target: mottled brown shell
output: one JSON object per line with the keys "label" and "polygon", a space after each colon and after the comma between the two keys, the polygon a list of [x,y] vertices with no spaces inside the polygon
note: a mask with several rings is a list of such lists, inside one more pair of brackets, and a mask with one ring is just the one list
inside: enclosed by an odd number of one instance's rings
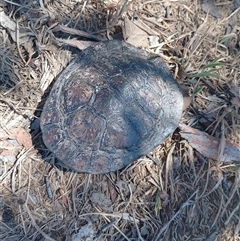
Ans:
{"label": "mottled brown shell", "polygon": [[78,55],[60,75],[53,87],[43,109],[41,117],[41,125],[43,140],[46,145],[66,167],[79,172],[94,173],[105,173],[123,168],[131,162],[153,150],[153,148],[162,143],[177,127],[181,117],[183,105],[183,97],[176,82],[160,57],[148,53],[121,41],[105,41],[91,46]]}

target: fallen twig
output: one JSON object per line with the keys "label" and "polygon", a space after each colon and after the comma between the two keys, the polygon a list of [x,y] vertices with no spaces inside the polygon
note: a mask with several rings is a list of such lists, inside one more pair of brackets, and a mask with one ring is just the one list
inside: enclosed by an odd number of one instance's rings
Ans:
{"label": "fallen twig", "polygon": [[191,146],[204,156],[208,158],[210,158],[223,162],[228,162],[235,161],[239,163],[240,163],[240,147],[231,143],[228,141],[225,142],[225,146],[222,155],[219,155],[220,139],[217,138],[209,135],[206,133],[198,130],[186,125],[180,123],[179,128],[183,131],[179,134],[188,141]]}
{"label": "fallen twig", "polygon": [[161,235],[166,231],[174,219],[182,212],[184,208],[191,204],[192,204],[193,201],[191,199],[195,196],[198,191],[197,189],[187,200],[187,201],[183,203],[177,212],[173,215],[169,221],[170,222],[168,222],[162,227],[157,236],[154,240],[160,240]]}

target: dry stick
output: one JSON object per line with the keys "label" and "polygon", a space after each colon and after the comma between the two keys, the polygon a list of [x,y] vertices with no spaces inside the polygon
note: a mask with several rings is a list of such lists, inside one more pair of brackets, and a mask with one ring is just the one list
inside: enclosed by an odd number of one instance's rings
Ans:
{"label": "dry stick", "polygon": [[102,39],[92,34],[79,30],[70,28],[66,26],[62,25],[58,25],[54,30],[53,28],[53,32],[60,30],[61,31],[66,33],[78,35],[82,37],[87,37],[85,38],[93,39],[98,41],[102,41]]}
{"label": "dry stick", "polygon": [[113,27],[118,21],[119,19],[122,15],[125,10],[126,6],[128,2],[128,0],[125,0],[123,5],[121,9],[120,10],[119,14],[115,17],[111,23],[110,22],[109,28]]}
{"label": "dry stick", "polygon": [[166,176],[165,185],[165,190],[167,190],[168,184],[168,179],[170,183],[170,186],[171,198],[173,198],[173,194],[174,192],[172,187],[173,182],[172,179],[173,181],[172,165],[173,162],[172,157],[173,152],[175,148],[175,144],[174,144],[169,151],[167,156],[166,165],[166,174],[165,172]]}
{"label": "dry stick", "polygon": [[216,236],[218,233],[218,228],[214,228],[208,236],[204,239],[201,241],[210,241],[214,240]]}
{"label": "dry stick", "polygon": [[218,220],[220,215],[221,215],[223,207],[223,205],[224,199],[222,194],[221,199],[221,200],[217,214],[214,219],[214,221],[212,225],[211,224],[211,229],[214,228],[214,227],[216,224]]}
{"label": "dry stick", "polygon": [[232,193],[228,199],[227,203],[225,205],[224,209],[222,211],[222,217],[223,215],[227,210],[228,205],[230,204],[233,198],[235,193],[237,192],[239,187],[238,188],[238,184],[240,180],[240,175],[239,173],[236,182],[235,180],[235,185],[233,190]]}
{"label": "dry stick", "polygon": [[221,184],[223,180],[223,177],[221,177],[212,189],[207,193],[203,195],[202,195],[197,199],[203,198],[208,196],[216,190],[218,189],[218,188]]}
{"label": "dry stick", "polygon": [[76,194],[76,188],[74,187],[72,187],[71,198],[72,196],[72,204],[73,208],[72,206],[74,215],[76,218],[78,213],[77,211],[76,202],[75,196]]}
{"label": "dry stick", "polygon": [[160,162],[158,161],[154,158],[153,157],[152,155],[148,154],[145,156],[150,159],[150,160],[154,162],[155,165],[159,167],[160,166]]}
{"label": "dry stick", "polygon": [[[128,241],[130,241],[130,239],[128,239],[128,237],[117,227],[114,223],[112,224],[115,229]],[[103,216],[109,223],[110,221],[107,217]]]}
{"label": "dry stick", "polygon": [[[19,156],[20,156],[19,160],[18,158],[12,167],[11,167],[7,173],[0,177],[0,182],[3,182],[7,176],[13,172],[14,168],[16,168],[19,164],[20,162],[26,158],[26,154],[30,152],[33,148],[33,147],[31,148],[26,151],[25,150],[20,153]],[[25,154],[24,152],[25,151]]]}
{"label": "dry stick", "polygon": [[22,214],[23,212],[22,213],[22,209],[21,205],[17,205],[19,206],[19,212],[22,224],[25,236],[26,234],[27,236],[27,231],[24,218]]}
{"label": "dry stick", "polygon": [[125,10],[126,6],[128,2],[128,0],[125,0],[123,5],[118,15],[114,18],[110,24],[108,24],[108,28],[107,29],[103,29],[96,32],[94,32],[94,34],[98,33],[102,33],[106,31],[114,26],[115,26],[115,25],[118,21],[122,15]]}
{"label": "dry stick", "polygon": [[131,188],[130,184],[128,184],[128,188],[130,193],[129,201],[127,203],[125,207],[125,211],[126,210],[128,206],[129,206],[131,202],[133,197]]}
{"label": "dry stick", "polygon": [[6,224],[0,220],[0,224],[4,226],[13,233],[14,233],[14,229],[13,229]]}
{"label": "dry stick", "polygon": [[45,10],[46,8],[44,6],[43,0],[39,0],[39,5],[40,3],[41,8]]}
{"label": "dry stick", "polygon": [[[96,212],[92,212],[90,213],[86,213],[78,215],[78,219],[79,218],[87,216],[96,215],[101,215],[105,217],[109,216],[110,217],[117,218],[125,220],[132,222],[134,221],[139,222],[140,220],[140,219],[133,220],[133,216],[132,218],[129,213],[120,213],[116,214],[110,213]],[[141,218],[141,221],[145,221],[143,220]]]}
{"label": "dry stick", "polygon": [[224,121],[222,118],[221,125],[221,136],[218,149],[218,160],[221,160],[223,156],[225,147],[226,140],[225,139],[225,130]]}
{"label": "dry stick", "polygon": [[6,106],[7,104],[9,108],[13,110],[16,114],[21,115],[22,115],[15,107],[14,105],[4,99],[4,96],[0,94],[0,102],[2,102],[6,104]]}
{"label": "dry stick", "polygon": [[19,35],[19,25],[17,20],[16,23],[16,33],[15,31],[16,35],[16,42],[18,51],[20,56],[22,60],[26,67],[26,62],[23,57],[20,49],[20,45],[19,38],[20,40]]}
{"label": "dry stick", "polygon": [[[196,178],[193,183],[193,187],[197,187],[195,186],[200,182],[198,181],[205,180],[206,180],[205,187],[203,190],[202,195],[204,194],[206,186],[208,186],[208,172],[206,172],[203,170],[205,166],[204,167],[204,163],[200,168],[196,174]],[[207,162],[208,166],[207,170],[209,170],[210,166],[210,162]],[[206,179],[205,177],[206,174]]]}
{"label": "dry stick", "polygon": [[220,23],[220,24],[224,22],[224,21],[229,19],[234,15],[238,13],[239,10],[240,12],[240,7],[239,7],[227,17],[223,19]]}
{"label": "dry stick", "polygon": [[186,206],[190,205],[192,201],[191,200],[193,197],[198,191],[197,189],[187,200],[185,203],[183,203],[179,209],[169,221],[168,223],[163,226],[155,239],[156,240],[160,240],[160,237],[166,230],[170,225],[175,218],[179,215]]}
{"label": "dry stick", "polygon": [[68,179],[68,181],[65,186],[65,190],[71,189],[73,182],[77,175],[75,174],[77,173],[70,173],[70,175]]}
{"label": "dry stick", "polygon": [[[23,6],[24,5],[18,4],[17,3],[7,0],[3,0],[8,3],[16,6],[23,7]],[[24,7],[30,9],[29,7],[25,6]]]}
{"label": "dry stick", "polygon": [[[127,241],[130,241],[130,239],[128,239],[128,237],[116,226],[113,222],[112,226],[124,237]],[[108,218],[106,217],[108,216],[102,215],[110,224],[111,222],[112,221]],[[97,208],[96,209],[99,211]],[[98,213],[101,214],[103,213]]]}
{"label": "dry stick", "polygon": [[134,209],[132,214],[134,219],[134,224],[138,234],[138,240],[143,241],[145,240],[142,238],[142,237],[137,224],[135,221],[136,219],[135,220],[135,216]]}
{"label": "dry stick", "polygon": [[235,214],[238,210],[239,212],[240,207],[240,203],[238,203],[238,204],[231,213],[228,218],[225,222],[226,223],[224,223],[226,227],[229,223],[231,219]]}
{"label": "dry stick", "polygon": [[[225,206],[222,211],[221,216],[223,216],[223,215],[227,210],[228,205],[230,204],[232,200],[235,193],[238,192],[238,187],[237,183],[238,185],[240,178],[240,176],[238,176],[238,177],[235,183],[236,184],[232,192],[232,193],[227,202],[225,205]],[[230,221],[233,215],[235,215],[235,212],[239,210],[240,206],[240,202],[234,209],[229,216],[226,222],[225,223],[226,226]],[[237,174],[239,175],[239,173]]]}
{"label": "dry stick", "polygon": [[31,161],[30,164],[29,173],[28,178],[29,176],[28,181],[28,188],[26,200],[23,206],[27,212],[31,220],[32,224],[41,235],[47,240],[51,241],[55,241],[55,239],[53,239],[40,229],[40,228],[36,223],[34,218],[31,213],[31,212],[28,207],[27,204],[29,196],[30,185],[31,171]]}
{"label": "dry stick", "polygon": [[[165,39],[167,39],[168,35],[167,35],[165,31],[164,33],[165,29],[167,32],[169,27],[167,24],[167,26],[163,26],[165,25],[161,23],[161,24],[154,20],[150,18],[143,16],[141,16],[141,19],[145,20],[145,21],[155,25],[156,26],[160,28],[157,31],[153,29],[150,30],[153,31],[153,34],[150,35],[157,35],[157,37],[160,33],[163,37],[164,36]],[[163,28],[164,29],[163,31],[159,30]],[[164,20],[163,23],[166,23]],[[187,35],[190,35],[188,34],[190,33],[186,34]],[[185,34],[184,36],[182,37],[185,37]]]}
{"label": "dry stick", "polygon": [[24,81],[24,79],[20,80],[20,79],[19,75],[15,73],[17,77],[20,81],[15,84],[15,86],[14,86],[2,94],[3,96],[7,95],[13,91],[19,87],[17,86],[21,86],[21,85]]}
{"label": "dry stick", "polygon": [[[215,132],[219,124],[229,112],[225,111],[227,112],[224,111],[222,115],[218,117],[219,118],[212,123],[216,123],[216,124],[213,129],[211,133],[212,136]],[[210,128],[205,129],[207,130]],[[221,108],[220,106],[219,108]]]}
{"label": "dry stick", "polygon": [[78,16],[73,27],[75,30],[76,28],[76,27],[79,21],[80,17],[81,17],[84,10],[86,6],[87,2],[88,1],[84,1],[83,5],[80,11],[79,12]]}
{"label": "dry stick", "polygon": [[57,240],[53,239],[40,229],[38,225],[36,223],[27,205],[27,202],[26,204],[25,202],[24,207],[28,214],[31,220],[32,224],[36,229],[39,233],[41,233],[42,236],[47,240],[51,241],[55,241]]}
{"label": "dry stick", "polygon": [[113,224],[117,221],[115,219],[109,223],[105,225],[100,229],[95,237],[94,241],[98,241],[100,239],[104,232],[106,232],[108,228],[109,229],[112,225],[113,227]]}
{"label": "dry stick", "polygon": [[[14,166],[16,167],[14,168],[11,176],[11,185],[12,185],[11,189],[12,193],[15,193],[16,189],[15,183],[16,185],[15,179],[16,175],[17,167],[20,166],[21,161],[18,166]],[[19,178],[21,174],[21,168],[22,167],[18,168],[19,174]],[[20,184],[20,182],[18,183]],[[18,185],[20,186],[22,185]]]}

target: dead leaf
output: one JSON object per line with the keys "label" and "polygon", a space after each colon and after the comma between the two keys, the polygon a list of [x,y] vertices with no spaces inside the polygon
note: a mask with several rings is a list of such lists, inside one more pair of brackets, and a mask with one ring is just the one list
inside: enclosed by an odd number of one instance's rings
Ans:
{"label": "dead leaf", "polygon": [[22,149],[16,141],[15,142],[12,140],[4,140],[0,141],[1,150],[0,151],[0,155],[3,156],[12,156],[10,155],[16,156],[21,149]]}
{"label": "dead leaf", "polygon": [[158,36],[159,34],[160,33],[156,31],[151,28],[144,22],[140,19],[138,18],[139,19],[134,19],[133,22],[136,26],[145,32],[149,35],[155,36],[154,35]]}
{"label": "dead leaf", "polygon": [[202,0],[202,10],[206,13],[208,13],[213,16],[217,18],[220,18],[221,17],[221,13],[217,7],[216,8],[215,1],[213,0]]}
{"label": "dead leaf", "polygon": [[123,34],[124,39],[127,43],[131,44],[136,47],[148,47],[149,44],[148,39],[149,35],[143,30],[136,25],[135,22],[131,21],[127,18],[124,19]]}
{"label": "dead leaf", "polygon": [[12,40],[15,42],[19,41],[19,45],[28,41],[30,36],[34,36],[34,34],[33,33],[28,31],[28,32],[24,29],[18,29],[17,26],[16,22],[9,18],[4,12],[5,11],[0,11],[0,26],[1,26],[6,29],[11,36]]}
{"label": "dead leaf", "polygon": [[112,204],[112,203],[109,197],[106,197],[104,194],[100,193],[99,193],[95,192],[97,193],[92,193],[91,197],[90,198],[90,199],[93,205],[94,204],[95,204],[102,208],[102,210],[107,212],[111,212],[113,211]]}
{"label": "dead leaf", "polygon": [[71,28],[64,25],[60,25],[62,24],[58,25],[53,29],[53,32],[59,31],[63,31],[62,32],[74,35],[79,35],[79,36],[91,39],[98,41],[102,41],[105,40],[95,35],[93,35],[84,31]]}
{"label": "dead leaf", "polygon": [[89,221],[88,224],[85,225],[80,228],[76,234],[75,233],[72,235],[72,239],[70,240],[75,241],[92,241],[94,237],[93,238],[94,232],[94,230],[93,225],[91,221]]}
{"label": "dead leaf", "polygon": [[61,43],[63,43],[71,46],[76,47],[81,50],[83,50],[95,43],[96,42],[86,41],[82,41],[74,39],[63,39],[57,38],[55,39]]}
{"label": "dead leaf", "polygon": [[24,128],[20,127],[18,128],[14,128],[10,130],[7,132],[3,130],[0,130],[0,157],[5,161],[15,161],[17,155],[21,150],[23,145],[27,150],[32,147],[32,143],[31,136],[28,132],[26,132]]}
{"label": "dead leaf", "polygon": [[236,145],[233,144],[227,141],[225,143],[225,147],[223,152],[221,156],[219,156],[220,139],[217,138],[209,135],[208,134],[183,124],[179,124],[179,128],[182,130],[181,135],[181,136],[187,140],[191,146],[204,156],[211,159],[218,160],[222,162],[228,162],[235,161],[240,162],[240,146],[236,144]]}
{"label": "dead leaf", "polygon": [[26,150],[30,149],[33,146],[31,137],[30,133],[28,133],[23,127],[19,127],[17,128],[13,128],[7,132],[3,130],[0,131],[0,139],[8,139],[17,140],[18,143],[26,148]]}

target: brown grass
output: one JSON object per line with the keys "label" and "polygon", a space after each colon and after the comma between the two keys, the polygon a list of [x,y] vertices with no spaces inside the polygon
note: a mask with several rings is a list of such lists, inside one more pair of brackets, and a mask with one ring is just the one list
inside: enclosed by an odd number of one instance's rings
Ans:
{"label": "brown grass", "polygon": [[[15,41],[4,28],[0,29],[0,128],[6,131],[21,126],[31,133],[34,146],[28,150],[23,148],[13,155],[7,157],[1,156],[0,175],[0,240],[75,240],[107,240],[227,240],[235,241],[240,240],[239,167],[233,163],[220,163],[215,160],[208,159],[195,152],[187,142],[180,137],[178,129],[170,139],[147,156],[141,158],[123,170],[105,175],[91,175],[68,172],[54,165],[54,157],[46,149],[41,140],[39,121],[42,106],[46,98],[44,92],[48,92],[50,84],[78,51],[57,41],[56,37],[60,39],[73,38],[88,40],[83,37],[53,30],[57,23],[95,35],[99,39],[115,38],[121,36],[121,28],[124,18],[132,19],[135,15],[158,36],[160,44],[153,46],[149,45],[150,50],[162,56],[179,82],[188,88],[191,98],[191,105],[183,114],[182,121],[218,138],[240,145],[240,48],[239,44],[240,28],[240,14],[233,10],[233,1],[218,2],[223,17],[217,19],[203,12],[199,1],[158,1],[128,1],[125,6],[123,1],[112,0],[100,1],[96,0],[84,1],[30,1],[24,0],[11,4],[8,0],[6,6],[0,1],[7,16],[18,24],[27,37],[26,43],[19,33]],[[79,230],[88,232],[85,239],[75,238]]]}

